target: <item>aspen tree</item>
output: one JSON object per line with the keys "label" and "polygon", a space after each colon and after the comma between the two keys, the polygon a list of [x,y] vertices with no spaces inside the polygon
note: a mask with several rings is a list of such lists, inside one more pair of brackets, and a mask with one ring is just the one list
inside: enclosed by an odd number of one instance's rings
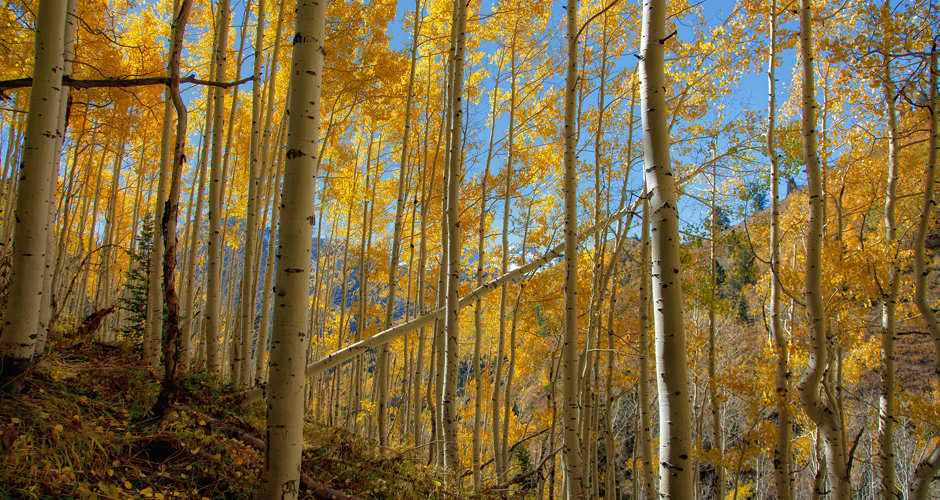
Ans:
{"label": "aspen tree", "polygon": [[693,484],[691,460],[691,424],[685,338],[682,322],[682,302],[680,280],[678,213],[675,181],[670,164],[665,92],[664,58],[665,44],[671,36],[665,33],[665,0],[645,0],[643,5],[640,74],[645,175],[651,215],[651,264],[656,353],[657,384],[659,397],[660,445],[660,498],[691,499]]}
{"label": "aspen tree", "polygon": [[585,497],[581,438],[578,434],[579,394],[577,350],[578,346],[577,305],[577,221],[576,145],[578,132],[575,111],[577,84],[577,58],[578,0],[567,0],[567,60],[564,113],[564,240],[565,286],[562,361],[563,381],[563,442],[562,449],[567,497],[572,499]]}
{"label": "aspen tree", "polygon": [[293,499],[298,497],[303,439],[303,427],[306,344],[306,325],[308,301],[315,180],[318,157],[321,82],[324,59],[324,25],[327,3],[321,0],[298,0],[296,10],[296,24],[292,57],[291,79],[288,106],[287,147],[282,199],[283,208],[279,217],[279,236],[276,269],[274,324],[271,352],[267,414],[267,444],[261,498]]}
{"label": "aspen tree", "polygon": [[[337,349],[342,348],[344,338],[348,332],[348,328],[345,320],[348,307],[348,288],[349,278],[348,274],[349,260],[349,243],[351,231],[353,200],[350,198],[346,215],[346,225],[343,249],[341,274],[340,313],[337,330]],[[339,410],[339,387],[341,383],[341,376],[342,372],[339,368],[335,368],[333,376],[333,402],[330,413],[332,422],[332,415]],[[353,185],[355,185],[358,175],[358,169],[354,169],[354,174]],[[347,414],[347,428],[348,426],[348,412]]]}
{"label": "aspen tree", "polygon": [[[117,223],[116,219],[117,211],[117,195],[120,188],[120,178],[127,138],[127,130],[122,135],[117,155],[112,168],[111,185],[111,191],[108,198],[108,204],[106,209],[104,237],[101,247],[101,261],[96,293],[95,305],[94,309],[97,310],[101,307],[109,307],[111,300],[111,289],[112,285],[110,275],[112,265],[111,260],[111,249]],[[98,338],[103,342],[109,342],[110,326],[107,318],[100,327],[97,333]]]}
{"label": "aspen tree", "polygon": [[[147,311],[143,335],[144,341],[143,360],[153,368],[158,367],[160,360],[160,347],[164,329],[163,318],[163,307],[162,272],[164,252],[162,235],[160,231],[153,231],[148,278]],[[154,200],[154,224],[162,222],[167,196],[171,158],[172,126],[173,103],[168,87],[164,93],[164,108],[160,150],[159,177],[156,196]],[[179,0],[174,0],[172,10],[174,17],[179,7]],[[171,25],[171,38],[173,29]]]}
{"label": "aspen tree", "polygon": [[57,128],[62,89],[67,2],[42,0],[38,8],[35,41],[35,57],[32,88],[23,149],[19,171],[13,240],[12,272],[8,287],[8,301],[4,310],[2,335],[0,333],[0,388],[18,389],[20,378],[31,362],[34,353],[35,341],[40,335],[39,312],[42,295],[42,271],[46,261],[46,240],[49,224],[50,176],[56,175],[56,144],[62,132]]}
{"label": "aspen tree", "polygon": [[[474,330],[473,371],[475,389],[472,446],[472,463],[474,491],[479,493],[482,488],[481,465],[481,441],[480,434],[483,414],[482,401],[481,357],[482,341],[482,303],[480,299],[475,302],[474,317]],[[491,123],[488,153],[480,182],[480,198],[479,221],[476,255],[477,259],[476,274],[476,286],[482,285],[484,273],[487,202],[487,180],[489,176],[495,136],[497,113],[497,94],[499,87],[502,66],[501,61],[498,65],[491,101],[490,119]],[[499,450],[497,440],[494,440],[494,454]],[[494,415],[496,412],[494,404]]]}
{"label": "aspen tree", "polygon": [[638,361],[638,425],[637,440],[639,444],[639,456],[642,467],[641,481],[645,498],[657,498],[658,494],[654,480],[651,446],[652,436],[650,425],[650,375],[649,362],[650,344],[648,336],[649,328],[650,293],[650,277],[645,268],[650,259],[650,223],[648,194],[645,190],[642,200],[642,212],[640,254],[641,269],[640,274],[638,329],[639,348]]}
{"label": "aspen tree", "polygon": [[265,15],[265,0],[258,0],[252,89],[250,142],[249,146],[248,191],[246,214],[246,231],[244,247],[244,269],[239,296],[240,308],[240,333],[236,341],[240,342],[238,364],[233,379],[238,386],[247,387],[251,382],[251,345],[254,320],[255,300],[257,285],[255,278],[256,241],[258,233],[258,203],[263,152],[261,148],[262,130],[262,90],[261,73],[263,58]]}
{"label": "aspen tree", "polygon": [[[370,202],[374,202],[374,187],[377,175],[372,173],[372,154],[374,142],[374,133],[370,128],[369,135],[369,141],[364,168],[364,182],[362,206],[362,215],[357,275],[358,281],[358,312],[356,318],[356,328],[354,340],[358,341],[362,340],[367,320],[367,307],[370,272],[370,266],[366,259],[367,252],[371,247],[370,212]],[[358,429],[358,417],[362,395],[362,356],[357,356],[353,364],[350,382],[351,388],[349,393],[350,397],[348,415],[347,419],[351,429]],[[369,197],[370,183],[372,183],[373,195]]]}
{"label": "aspen tree", "polygon": [[[919,217],[914,245],[913,270],[915,281],[915,301],[935,345],[934,370],[935,377],[940,378],[940,327],[936,314],[931,308],[927,298],[927,279],[928,273],[925,263],[925,244],[930,223],[933,219],[937,203],[935,197],[937,152],[940,147],[940,138],[938,132],[937,114],[940,110],[937,92],[937,44],[940,39],[935,38],[932,43],[929,59],[929,134],[926,170],[924,180],[924,189],[923,208]],[[911,497],[917,500],[925,500],[928,496],[931,482],[940,466],[940,440],[935,440],[932,449],[925,451],[924,456],[915,469],[913,480],[910,485]]]}
{"label": "aspen tree", "polygon": [[[412,43],[410,54],[410,65],[406,96],[401,153],[399,167],[395,217],[387,283],[387,299],[383,325],[385,329],[390,328],[393,324],[398,269],[401,245],[402,219],[405,201],[405,183],[411,127],[411,114],[414,98],[414,88],[418,46],[421,23],[421,1],[416,0]],[[387,419],[389,356],[389,344],[383,344],[379,350],[376,382],[378,386],[377,420],[380,446],[385,446],[387,438]]]}
{"label": "aspen tree", "polygon": [[[425,117],[424,160],[425,167],[422,171],[422,180],[421,209],[420,216],[422,229],[418,252],[418,271],[416,281],[418,315],[426,315],[426,289],[428,231],[426,230],[430,208],[431,196],[437,169],[426,167],[434,164],[428,162],[428,152],[430,112],[427,112]],[[422,411],[421,398],[416,395],[420,392],[421,381],[424,375],[424,364],[427,328],[421,327],[418,334],[418,351],[416,355],[414,383],[415,398],[413,411],[414,415],[414,446],[420,445],[423,435],[423,427],[421,423]],[[426,385],[427,391],[425,400],[429,406],[433,408],[434,400],[431,394],[433,378],[430,374],[433,369],[433,341],[431,347],[432,358],[429,362],[429,377]],[[428,57],[429,67],[428,74],[430,80],[432,58]],[[439,137],[443,129],[443,121],[439,127]],[[425,182],[429,169],[431,177]],[[435,448],[432,444],[429,448],[429,453]],[[431,417],[432,427],[435,419]],[[427,99],[430,104],[430,92]],[[435,155],[435,164],[437,154],[436,150]]]}
{"label": "aspen tree", "polygon": [[[209,231],[207,249],[206,288],[206,300],[203,310],[204,341],[206,346],[206,368],[210,373],[221,374],[221,368],[219,350],[221,295],[221,216],[223,189],[222,180],[223,174],[222,141],[225,128],[224,116],[225,92],[217,88],[212,91],[212,104],[213,124],[209,186]],[[226,75],[227,45],[230,17],[230,0],[220,0],[212,71],[220,80]]]}
{"label": "aspen tree", "polygon": [[[268,237],[268,244],[266,256],[265,274],[262,289],[261,325],[259,331],[259,352],[256,362],[256,378],[259,385],[265,381],[266,377],[267,357],[270,340],[272,336],[271,327],[271,307],[273,291],[272,285],[276,258],[275,252],[278,235],[273,222],[279,219],[282,181],[283,175],[282,171],[285,161],[283,155],[278,154],[275,162],[274,187],[269,219],[272,223]],[[277,145],[274,150],[279,153],[286,139],[285,135],[287,130],[287,126],[282,126],[278,135]],[[282,116],[281,125],[285,124],[287,113]]]}
{"label": "aspen tree", "polygon": [[712,189],[710,201],[710,231],[709,252],[710,270],[709,275],[708,334],[708,389],[711,405],[710,409],[712,428],[712,446],[717,452],[717,458],[714,463],[715,475],[715,483],[714,498],[724,498],[725,486],[725,479],[723,462],[724,448],[721,415],[721,400],[718,392],[717,379],[717,361],[715,303],[717,296],[717,264],[716,247],[718,235],[717,226],[717,212],[716,197],[718,185],[717,174],[717,158],[713,158],[712,165]]}
{"label": "aspen tree", "polygon": [[771,0],[769,23],[769,50],[767,67],[768,83],[768,119],[766,136],[768,157],[770,165],[770,185],[771,203],[770,226],[769,234],[771,278],[770,302],[771,316],[770,327],[776,353],[775,386],[775,399],[777,415],[774,455],[775,484],[777,497],[781,500],[792,500],[793,494],[792,454],[790,445],[791,423],[789,408],[789,393],[788,342],[784,333],[781,320],[781,305],[780,300],[781,286],[779,273],[780,267],[780,226],[779,217],[780,207],[778,191],[780,180],[775,136],[776,128],[776,79],[775,75],[776,55],[776,31],[777,13],[776,0]]}
{"label": "aspen tree", "polygon": [[[53,157],[53,175],[49,176],[48,221],[48,228],[46,236],[46,259],[43,271],[42,292],[39,315],[39,336],[34,347],[34,355],[43,354],[48,335],[52,330],[53,310],[54,274],[58,260],[55,229],[56,197],[58,182],[58,169],[61,152],[67,131],[67,124],[70,102],[70,91],[67,87],[60,91],[57,128],[60,132]],[[62,75],[71,75],[74,55],[76,24],[77,0],[68,0],[66,14],[64,36],[63,68]],[[113,191],[116,193],[117,180]],[[76,158],[78,152],[76,143]]]}
{"label": "aspen tree", "polygon": [[[513,173],[515,156],[515,145],[516,83],[517,79],[516,62],[517,20],[511,41],[510,76],[510,98],[509,121],[507,135],[507,154],[505,179],[503,197],[503,207],[501,233],[501,264],[500,271],[503,275],[508,271],[509,261],[509,246],[508,242]],[[505,453],[504,454],[505,443],[500,434],[499,395],[503,377],[502,373],[505,348],[505,334],[507,294],[507,284],[503,284],[500,288],[499,326],[492,397],[492,409],[493,413],[491,421],[494,447],[494,459],[498,480],[504,480],[506,472]]]}
{"label": "aspen tree", "polygon": [[897,247],[896,196],[898,175],[898,154],[897,121],[895,106],[897,95],[892,78],[888,39],[892,21],[889,16],[890,2],[886,0],[882,8],[882,22],[884,33],[882,72],[888,139],[886,183],[883,221],[884,225],[886,260],[888,271],[887,282],[881,285],[881,382],[879,402],[879,454],[881,473],[881,498],[901,499],[902,495],[897,483],[895,464],[894,439],[896,398],[895,393],[896,378],[894,338],[896,334],[896,314],[899,284],[899,266],[896,255]]}
{"label": "aspen tree", "polygon": [[[197,264],[197,250],[201,245],[200,233],[202,226],[202,219],[207,173],[207,162],[210,143],[209,139],[213,126],[213,114],[209,112],[211,106],[213,90],[208,89],[206,99],[206,113],[198,166],[198,177],[196,191],[195,213],[189,224],[186,273],[183,279],[183,302],[181,312],[181,340],[179,369],[181,374],[185,374],[189,369],[192,357],[194,328],[196,318],[195,309],[196,294],[195,271]],[[204,340],[200,345],[204,345]]]}
{"label": "aspen tree", "polygon": [[459,365],[459,312],[458,293],[461,249],[459,211],[459,188],[462,176],[463,150],[462,146],[464,73],[466,29],[466,2],[459,0],[455,3],[453,40],[453,77],[449,100],[450,114],[452,118],[449,159],[447,170],[447,200],[446,209],[448,254],[447,259],[446,302],[444,356],[444,375],[442,391],[442,425],[444,465],[454,476],[458,473],[460,466],[456,421],[456,394]]}
{"label": "aspen tree", "polygon": [[817,427],[823,438],[826,467],[833,499],[846,500],[850,495],[850,480],[847,469],[846,452],[839,423],[833,408],[834,401],[823,401],[820,396],[820,390],[829,357],[821,285],[821,254],[823,219],[823,203],[819,161],[816,142],[816,104],[814,87],[811,13],[811,0],[800,0],[800,55],[802,62],[802,114],[801,131],[803,138],[803,155],[808,178],[809,218],[806,241],[805,293],[812,345],[808,362],[799,382],[799,392],[804,410]]}
{"label": "aspen tree", "polygon": [[164,372],[160,393],[152,411],[156,416],[162,416],[167,412],[174,401],[178,390],[178,369],[180,357],[180,306],[175,285],[175,275],[177,248],[177,224],[183,165],[185,158],[186,135],[188,120],[188,113],[180,93],[180,61],[186,26],[191,10],[192,0],[182,0],[178,12],[174,12],[174,17],[168,66],[170,76],[169,93],[177,116],[172,165],[168,196],[161,223],[164,243],[163,274],[165,300],[167,312],[166,333],[162,340],[162,348]]}

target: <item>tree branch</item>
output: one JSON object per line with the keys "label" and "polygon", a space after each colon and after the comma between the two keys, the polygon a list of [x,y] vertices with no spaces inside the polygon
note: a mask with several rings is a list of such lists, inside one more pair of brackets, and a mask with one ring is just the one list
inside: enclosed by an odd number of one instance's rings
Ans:
{"label": "tree branch", "polygon": [[[69,76],[63,76],[63,85],[76,89],[99,88],[121,88],[156,85],[170,85],[170,77],[166,76],[138,78],[116,78],[94,79],[74,79]],[[253,77],[247,77],[239,80],[228,82],[221,82],[198,79],[193,75],[179,79],[181,84],[193,84],[224,88],[234,87],[253,80]],[[3,91],[32,86],[32,78],[20,78],[0,81],[0,99],[8,98]]]}

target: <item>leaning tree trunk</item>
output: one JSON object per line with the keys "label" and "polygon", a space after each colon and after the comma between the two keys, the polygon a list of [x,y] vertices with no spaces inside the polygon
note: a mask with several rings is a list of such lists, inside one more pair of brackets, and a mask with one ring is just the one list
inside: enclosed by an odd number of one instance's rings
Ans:
{"label": "leaning tree trunk", "polygon": [[821,249],[824,218],[820,168],[816,140],[816,105],[814,87],[811,12],[811,0],[800,0],[800,52],[802,60],[802,119],[803,153],[808,177],[809,217],[806,239],[806,260],[805,293],[812,345],[808,362],[799,382],[799,391],[804,410],[823,435],[827,472],[833,496],[836,500],[847,500],[851,492],[840,423],[837,419],[833,401],[824,401],[819,394],[829,357],[821,285]]}
{"label": "leaning tree trunk", "polygon": [[577,354],[578,343],[577,300],[577,198],[576,168],[577,126],[575,113],[577,81],[578,0],[567,0],[567,39],[568,43],[564,114],[564,172],[565,256],[564,345],[562,350],[563,368],[563,442],[562,451],[568,498],[581,498],[585,497],[584,484],[584,467],[582,461],[580,437],[578,433],[579,397],[578,363]]}
{"label": "leaning tree trunk", "polygon": [[39,312],[42,295],[42,274],[46,259],[47,235],[49,231],[49,217],[50,177],[56,175],[56,145],[62,134],[58,121],[61,100],[64,57],[64,36],[68,2],[43,0],[39,3],[35,41],[35,60],[24,146],[21,161],[15,214],[12,268],[8,291],[8,300],[3,316],[3,328],[0,334],[0,388],[17,388],[20,377],[30,364],[34,353],[35,338],[41,337]]}
{"label": "leaning tree trunk", "polygon": [[649,0],[644,3],[641,42],[642,57],[640,73],[645,175],[651,212],[653,301],[655,332],[657,380],[660,410],[660,498],[688,499],[692,497],[693,485],[691,461],[692,444],[688,378],[682,312],[679,253],[678,214],[675,179],[670,166],[668,129],[666,121],[664,60],[665,44],[670,37],[665,33],[665,1]]}
{"label": "leaning tree trunk", "polygon": [[267,421],[267,444],[261,497],[269,499],[293,499],[298,497],[303,439],[303,426],[307,315],[315,180],[319,151],[320,92],[324,57],[324,25],[326,2],[317,0],[298,0],[290,82],[288,132],[284,182],[281,202],[284,208],[280,213],[275,289],[276,303],[274,308],[273,335],[270,357]]}
{"label": "leaning tree trunk", "polygon": [[788,343],[781,324],[781,306],[780,301],[781,285],[779,275],[780,250],[779,203],[779,174],[775,138],[775,119],[776,107],[775,103],[776,25],[776,0],[771,3],[770,20],[770,46],[768,60],[768,113],[767,150],[770,166],[771,209],[770,232],[770,262],[772,283],[770,292],[771,310],[771,333],[776,351],[775,394],[777,416],[776,435],[773,464],[774,464],[776,493],[779,500],[793,500],[792,454],[790,445],[791,421],[789,410]]}

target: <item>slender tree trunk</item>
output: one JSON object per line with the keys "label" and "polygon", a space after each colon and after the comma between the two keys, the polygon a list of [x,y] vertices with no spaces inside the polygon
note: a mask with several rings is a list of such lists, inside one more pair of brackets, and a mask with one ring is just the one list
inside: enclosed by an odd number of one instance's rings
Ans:
{"label": "slender tree trunk", "polygon": [[[511,45],[510,76],[510,98],[509,125],[507,133],[507,153],[506,168],[503,197],[503,206],[501,232],[501,264],[500,271],[503,275],[508,271],[509,259],[509,227],[511,207],[512,184],[515,154],[514,145],[515,128],[516,86],[516,41],[517,35],[514,29]],[[507,292],[507,284],[503,284],[500,288],[499,325],[492,397],[492,416],[491,423],[493,435],[494,459],[498,481],[505,481],[507,465],[504,461],[505,455],[504,451],[505,443],[500,438],[500,428],[499,397],[503,378],[502,371],[505,346],[506,305],[508,301]]]}
{"label": "slender tree trunk", "polygon": [[[219,348],[221,296],[221,225],[223,161],[222,155],[223,135],[225,128],[224,116],[225,92],[221,89],[214,89],[212,99],[213,124],[209,186],[209,228],[207,252],[206,287],[206,302],[203,310],[204,336],[206,347],[206,368],[210,373],[221,374]],[[230,0],[220,0],[218,19],[216,26],[216,44],[212,70],[216,78],[223,79],[226,74],[227,48],[228,33],[230,21]]]}
{"label": "slender tree trunk", "polygon": [[[405,178],[407,174],[407,164],[411,125],[411,114],[414,98],[414,84],[421,19],[420,15],[421,1],[417,0],[415,5],[413,36],[410,58],[410,68],[407,88],[401,153],[399,167],[395,218],[387,284],[387,298],[384,322],[384,329],[390,328],[393,324],[399,259],[400,259],[402,218],[405,202]],[[377,413],[376,415],[380,446],[386,446],[387,434],[386,426],[387,420],[389,357],[389,344],[383,344],[379,349],[377,373],[378,393]]]}
{"label": "slender tree trunk", "polygon": [[714,463],[715,473],[715,483],[714,498],[723,499],[725,491],[725,479],[723,462],[724,448],[721,415],[721,397],[718,393],[717,368],[716,322],[716,311],[717,285],[716,270],[717,264],[716,245],[718,236],[716,196],[717,186],[717,161],[713,161],[712,166],[711,219],[710,256],[710,291],[708,317],[708,380],[712,429],[712,446],[717,450],[717,458]]}
{"label": "slender tree trunk", "polygon": [[189,235],[186,274],[184,280],[181,326],[181,337],[180,360],[178,369],[182,375],[188,372],[192,357],[194,328],[196,320],[195,301],[196,290],[195,277],[195,270],[197,266],[197,251],[201,244],[201,234],[204,197],[207,174],[206,170],[210,143],[208,139],[213,128],[213,115],[210,111],[213,90],[207,90],[206,112],[202,143],[198,167],[198,179],[196,189],[195,215],[189,223]]}
{"label": "slender tree trunk", "polygon": [[568,498],[585,498],[584,481],[584,469],[581,452],[582,448],[578,431],[579,401],[579,389],[577,352],[578,346],[577,289],[577,196],[576,169],[577,125],[575,112],[577,85],[577,60],[578,0],[567,0],[567,67],[565,91],[564,124],[564,174],[565,254],[564,345],[562,350],[563,394],[563,439],[562,452]]}
{"label": "slender tree trunk", "polygon": [[640,275],[638,330],[639,345],[638,352],[638,417],[639,421],[637,439],[639,443],[639,455],[642,466],[642,476],[638,479],[642,482],[645,498],[658,498],[658,493],[654,479],[651,447],[652,435],[650,423],[650,372],[648,359],[650,351],[650,344],[648,336],[649,329],[650,277],[646,267],[650,261],[650,220],[649,213],[648,192],[644,192],[642,203],[643,209],[641,230],[640,255],[641,270]]}
{"label": "slender tree trunk", "polygon": [[[354,342],[362,339],[367,319],[367,308],[369,280],[369,265],[367,259],[367,251],[371,243],[371,237],[369,229],[369,202],[375,200],[368,197],[372,164],[373,133],[370,129],[369,142],[364,169],[364,179],[360,241],[357,275],[359,293]],[[358,429],[358,416],[360,411],[362,395],[362,356],[357,356],[353,364],[350,382],[350,400],[348,406],[349,410],[350,426],[354,431]],[[374,178],[370,181],[374,183]]]}
{"label": "slender tree trunk", "polygon": [[770,10],[770,44],[768,60],[768,109],[767,152],[770,164],[771,213],[770,228],[770,263],[772,274],[771,278],[772,282],[770,294],[771,310],[771,335],[773,339],[777,358],[775,375],[777,416],[774,455],[775,484],[777,497],[781,500],[793,500],[792,454],[790,445],[791,427],[791,419],[789,409],[789,393],[788,342],[782,327],[780,298],[781,286],[779,274],[780,270],[779,183],[778,157],[776,150],[775,132],[776,124],[775,70],[776,60],[776,30],[777,12],[776,1],[772,0]]}
{"label": "slender tree trunk", "polygon": [[237,340],[240,344],[238,351],[237,367],[233,367],[235,375],[233,379],[238,386],[245,387],[251,385],[251,343],[253,339],[255,303],[254,299],[257,288],[255,267],[258,227],[258,210],[263,151],[261,150],[262,128],[262,85],[261,80],[262,56],[264,44],[265,0],[258,0],[257,19],[253,73],[251,111],[252,121],[250,135],[248,177],[249,182],[246,212],[246,232],[243,253],[244,258],[241,290],[239,295],[240,309],[240,329]]}
{"label": "slender tree trunk", "polygon": [[[472,446],[472,464],[474,492],[478,493],[482,490],[481,461],[481,429],[483,416],[482,399],[481,356],[483,327],[481,299],[475,303],[474,316],[474,331],[473,372],[475,384],[474,411]],[[498,64],[491,104],[491,121],[489,145],[484,171],[481,176],[480,187],[480,200],[479,223],[477,246],[476,286],[482,285],[484,273],[487,202],[487,180],[489,176],[495,135],[497,108],[497,100],[496,93],[499,87],[502,65]],[[494,452],[499,448],[494,445]],[[498,393],[494,389],[494,395]]]}
{"label": "slender tree trunk", "polygon": [[162,221],[165,255],[163,261],[163,274],[167,317],[166,334],[163,338],[162,347],[164,373],[160,393],[151,413],[162,417],[168,411],[175,400],[178,392],[178,368],[180,357],[180,313],[179,302],[175,286],[175,274],[177,247],[177,224],[185,151],[188,116],[187,110],[180,94],[180,60],[185,31],[191,9],[191,0],[182,0],[178,12],[174,11],[174,18],[168,67],[170,76],[169,93],[176,112],[177,118],[169,192]]}
{"label": "slender tree trunk", "polygon": [[[940,111],[937,94],[937,40],[935,39],[931,47],[930,62],[929,128],[930,132],[926,170],[925,175],[923,208],[919,218],[914,248],[915,301],[934,343],[935,349],[935,377],[940,378],[940,325],[927,299],[927,271],[925,263],[925,244],[930,222],[936,209],[935,188],[937,153],[940,142],[938,135],[937,115]],[[940,466],[940,440],[936,440],[932,449],[927,452],[916,468],[914,480],[911,484],[912,497],[917,500],[925,500],[929,492],[931,482]]]}
{"label": "slender tree trunk", "polygon": [[650,0],[644,3],[641,44],[642,60],[640,64],[641,98],[643,125],[644,161],[651,213],[653,302],[655,324],[657,381],[660,410],[660,497],[668,499],[686,499],[691,497],[693,484],[691,461],[692,447],[685,337],[682,321],[682,302],[680,280],[678,217],[675,180],[671,170],[669,152],[669,137],[666,121],[664,62],[665,43],[670,39],[665,30],[665,1]]}
{"label": "slender tree trunk", "polygon": [[444,347],[444,377],[442,391],[442,425],[444,466],[455,476],[459,473],[460,463],[456,422],[456,389],[459,366],[459,312],[458,295],[461,249],[459,213],[459,188],[462,176],[463,153],[462,148],[464,73],[464,60],[466,29],[466,2],[457,0],[454,14],[453,53],[453,80],[449,97],[452,117],[448,171],[446,215],[447,223],[447,247],[446,313],[444,325],[446,336]]}
{"label": "slender tree trunk", "polygon": [[50,176],[56,175],[56,145],[62,135],[58,121],[62,90],[67,2],[42,0],[38,6],[32,89],[19,177],[14,227],[14,244],[11,275],[8,287],[8,300],[3,316],[3,328],[0,337],[0,388],[19,389],[21,376],[28,367],[34,354],[35,339],[41,336],[39,312],[42,295],[42,280],[38,279],[46,262],[46,239],[49,228]]}
{"label": "slender tree trunk", "polygon": [[816,144],[816,105],[814,87],[811,12],[811,0],[800,0],[800,51],[802,62],[802,120],[803,152],[807,170],[809,205],[809,220],[806,241],[806,264],[805,293],[812,345],[808,363],[799,383],[799,390],[804,410],[823,435],[825,456],[832,497],[838,500],[848,500],[851,490],[840,424],[833,406],[835,402],[821,400],[820,390],[829,357],[821,285],[821,250],[823,224],[823,203],[819,163]]}
{"label": "slender tree trunk", "polygon": [[[104,239],[101,248],[101,264],[98,279],[95,304],[95,311],[102,307],[110,307],[112,282],[110,276],[112,264],[111,260],[111,248],[119,221],[117,221],[117,209],[118,192],[120,188],[120,177],[126,144],[127,135],[126,130],[122,137],[112,170],[111,183],[111,189],[105,219]],[[99,340],[108,343],[110,335],[110,318],[106,318],[96,333]],[[50,241],[50,248],[54,248]],[[50,217],[54,214],[50,213]]]}
{"label": "slender tree trunk", "polygon": [[[896,331],[896,311],[899,289],[897,253],[897,228],[895,212],[897,183],[898,155],[897,132],[895,105],[896,94],[892,78],[889,54],[885,53],[883,59],[884,93],[886,107],[888,134],[888,161],[885,194],[884,217],[886,263],[888,268],[888,280],[883,286],[882,294],[881,341],[881,384],[879,402],[879,455],[881,470],[881,498],[900,499],[902,495],[898,485],[895,465],[894,438],[896,398],[895,355],[894,343]],[[891,9],[887,0],[883,7],[885,15]],[[889,50],[886,39],[884,50]],[[887,23],[889,19],[882,19]]]}
{"label": "slender tree trunk", "polygon": [[[282,167],[285,162],[284,156],[280,154],[286,131],[286,127],[282,127],[275,150],[278,152],[275,164],[274,189],[269,220],[273,223],[269,228],[263,289],[261,313],[261,325],[259,331],[259,352],[256,362],[256,385],[262,384],[267,378],[266,368],[268,359],[269,343],[272,337],[271,324],[272,320],[271,305],[273,298],[273,289],[272,285],[276,260],[275,250],[278,239],[278,232],[273,224],[275,220],[279,221],[282,179]],[[282,124],[288,115],[284,114],[282,118]]]}
{"label": "slender tree trunk", "polygon": [[285,175],[282,200],[285,210],[280,212],[279,227],[283,229],[279,235],[276,288],[277,303],[274,309],[274,337],[272,341],[267,419],[267,445],[261,497],[269,499],[293,499],[298,497],[301,463],[304,399],[307,308],[316,167],[318,162],[318,143],[320,111],[320,89],[324,59],[324,27],[326,1],[298,0],[296,10],[296,33],[293,46]]}
{"label": "slender tree trunk", "polygon": [[[154,231],[148,273],[147,313],[144,328],[144,361],[155,369],[160,363],[160,348],[164,329],[163,320],[164,297],[161,276],[164,255],[163,238],[160,231]],[[154,225],[159,224],[163,219],[168,187],[171,158],[172,126],[173,105],[169,87],[164,91],[164,110],[160,154],[159,177],[156,199],[154,201]],[[173,0],[173,15],[175,16],[179,6],[179,0]]]}

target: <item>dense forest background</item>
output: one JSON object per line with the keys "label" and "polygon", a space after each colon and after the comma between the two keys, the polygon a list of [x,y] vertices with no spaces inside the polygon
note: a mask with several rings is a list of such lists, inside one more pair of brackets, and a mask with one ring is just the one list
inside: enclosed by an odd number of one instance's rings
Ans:
{"label": "dense forest background", "polygon": [[938,6],[926,1],[767,1],[451,2],[208,0],[5,0],[0,15],[0,372],[1,494],[12,496],[355,497],[718,498],[936,498],[940,457],[940,220],[936,212]]}

